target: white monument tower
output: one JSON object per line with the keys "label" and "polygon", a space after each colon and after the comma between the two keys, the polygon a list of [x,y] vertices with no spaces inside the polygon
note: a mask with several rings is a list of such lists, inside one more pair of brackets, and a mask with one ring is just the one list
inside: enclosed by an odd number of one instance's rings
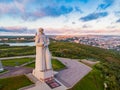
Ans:
{"label": "white monument tower", "polygon": [[0,60],[0,72],[2,72],[4,70],[2,64]]}
{"label": "white monument tower", "polygon": [[52,77],[54,76],[52,67],[51,62],[51,55],[49,51],[48,44],[49,46],[49,39],[45,36],[44,31],[42,28],[39,28],[38,32],[35,37],[36,50],[36,54],[35,69],[33,71],[33,75],[38,79],[43,82],[45,82],[54,78]]}

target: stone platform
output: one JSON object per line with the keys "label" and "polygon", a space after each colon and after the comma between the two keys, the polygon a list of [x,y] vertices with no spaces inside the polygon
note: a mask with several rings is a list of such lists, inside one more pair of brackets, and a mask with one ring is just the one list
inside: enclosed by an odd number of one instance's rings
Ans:
{"label": "stone platform", "polygon": [[[31,87],[28,86],[28,87],[21,88],[20,90],[66,90],[67,88],[60,82],[56,78],[54,79],[55,81],[51,81],[47,83],[46,82],[41,82],[41,81],[39,81],[37,78],[34,77],[31,73],[27,74],[26,76],[28,77],[31,81],[35,83],[35,85]],[[49,83],[53,85],[53,88],[51,86],[49,86]],[[54,85],[58,85],[58,86],[54,87]],[[58,82],[56,83],[56,82]],[[58,84],[57,84],[58,83]]]}
{"label": "stone platform", "polygon": [[55,79],[56,77],[57,79],[58,80],[64,85],[68,88],[71,88],[78,82],[93,69],[88,66],[80,62],[78,61],[80,60],[75,59],[63,58],[57,57],[53,57],[63,63],[63,64],[68,68],[60,71],[59,72],[59,73],[55,75]]}

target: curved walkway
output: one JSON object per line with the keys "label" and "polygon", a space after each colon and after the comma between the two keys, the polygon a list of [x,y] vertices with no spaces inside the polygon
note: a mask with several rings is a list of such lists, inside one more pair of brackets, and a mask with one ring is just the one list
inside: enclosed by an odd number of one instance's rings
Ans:
{"label": "curved walkway", "polygon": [[25,56],[19,56],[7,57],[0,58],[0,60],[5,60],[18,58],[27,58],[31,57],[31,58],[36,56],[34,55],[27,55]]}

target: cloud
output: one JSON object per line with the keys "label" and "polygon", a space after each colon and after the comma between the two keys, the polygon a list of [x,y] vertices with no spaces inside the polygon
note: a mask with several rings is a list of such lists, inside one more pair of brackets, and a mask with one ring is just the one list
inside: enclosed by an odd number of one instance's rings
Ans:
{"label": "cloud", "polygon": [[8,4],[4,3],[0,3],[0,14],[3,14],[8,13],[12,11],[13,11],[13,5],[14,7],[13,3]]}
{"label": "cloud", "polygon": [[58,16],[67,14],[73,11],[73,8],[71,7],[59,6],[61,7],[53,7],[47,6],[47,7],[36,9],[35,11],[31,12],[26,12],[21,16],[23,20],[27,21],[25,20],[32,21],[33,21],[39,18],[41,18],[49,16],[54,17],[58,17]]}
{"label": "cloud", "polygon": [[115,16],[120,17],[120,11],[116,11],[114,12]]}
{"label": "cloud", "polygon": [[120,19],[119,19],[115,22],[120,23]]}
{"label": "cloud", "polygon": [[28,2],[28,0],[21,0],[23,1],[17,0],[5,0],[7,1],[3,0],[6,2],[0,2],[0,12],[1,16],[7,16],[17,18],[21,18],[19,17],[25,16],[26,12],[25,14],[26,10],[26,7],[25,7]]}
{"label": "cloud", "polygon": [[45,16],[45,14],[41,12],[37,11],[33,11],[35,12],[25,12],[25,13],[21,15],[21,18],[25,21],[33,21],[37,19]]}
{"label": "cloud", "polygon": [[92,26],[85,24],[81,27],[84,28],[91,28]]}
{"label": "cloud", "polygon": [[57,7],[59,6],[55,7],[54,6],[52,7],[48,6],[46,7],[41,9],[41,11],[44,11],[45,15],[48,16],[59,16],[64,14],[68,14],[68,13],[72,12],[73,8],[71,7],[67,7],[63,5],[64,6]]}
{"label": "cloud", "polygon": [[72,24],[76,24],[77,23],[73,21]]}
{"label": "cloud", "polygon": [[71,7],[67,7],[63,5],[61,6],[49,6],[37,9],[35,11],[31,12],[24,12],[26,13],[22,15],[22,18],[25,20],[30,20],[31,21],[32,20],[33,21],[39,18],[41,18],[49,16],[54,17],[59,17],[57,16],[68,14],[73,11],[73,8]]}
{"label": "cloud", "polygon": [[0,32],[3,33],[1,32],[12,33],[16,33],[23,34],[21,33],[28,34],[32,34],[36,32],[36,30],[32,29],[28,29],[25,27],[0,27]]}
{"label": "cloud", "polygon": [[93,20],[107,16],[109,14],[106,12],[100,12],[98,13],[92,13],[84,17],[81,17],[80,20],[85,21],[89,21]]}
{"label": "cloud", "polygon": [[115,26],[108,26],[105,28],[111,29],[115,29],[117,27]]}
{"label": "cloud", "polygon": [[[54,16],[52,17],[57,16],[59,16],[63,14],[67,14],[73,11],[73,7],[72,6],[58,5],[56,5],[60,3],[55,4],[54,5],[55,1],[51,2],[48,0],[50,2],[46,3],[47,2],[43,1],[44,2],[42,3],[47,5],[41,5],[41,7],[38,3],[38,2],[42,2],[42,1],[32,0],[33,4],[29,2],[31,1],[27,0],[22,0],[20,3],[20,0],[12,0],[14,1],[6,2],[0,2],[0,14],[3,15],[7,15],[15,17],[14,16],[20,17],[25,20],[29,19],[30,17],[30,20],[43,17],[46,16]],[[77,10],[81,11],[80,10],[80,9],[77,8]]]}
{"label": "cloud", "polygon": [[[70,3],[76,1],[74,0],[64,0],[66,3]],[[86,3],[90,0],[77,0],[78,2],[82,2]],[[63,0],[61,0],[59,0],[61,1]],[[57,1],[58,0],[56,0],[56,1]]]}
{"label": "cloud", "polygon": [[82,13],[84,12],[79,8],[81,7],[75,7],[75,11]]}
{"label": "cloud", "polygon": [[22,0],[21,2],[18,0],[11,0],[8,2],[0,2],[0,8],[1,14],[7,14],[11,13],[14,14],[13,10],[14,11],[18,12],[16,13],[20,12],[24,12],[25,10],[25,5],[27,4],[28,0]]}
{"label": "cloud", "polygon": [[41,0],[30,0],[32,1],[28,0],[11,0],[9,1],[4,1],[6,2],[2,1],[0,3],[0,14],[4,16],[5,15],[10,16],[8,17],[13,17],[20,18],[26,21],[27,20],[29,21],[39,19],[37,18],[41,18],[49,16],[53,17],[57,17],[61,15],[65,15],[71,13],[73,11],[83,13],[83,12],[78,4],[77,6],[76,3],[79,4],[82,2],[82,3],[86,3],[90,0],[80,0],[76,1],[72,0],[64,0],[66,1],[60,0],[61,1],[55,0],[52,1],[48,0],[43,1]]}
{"label": "cloud", "polygon": [[[0,0],[0,34],[1,32],[12,33],[34,33],[34,29],[32,32],[32,28],[37,28],[40,26],[44,27],[45,28],[52,28],[46,31],[48,33],[63,34],[61,33],[67,34],[65,33],[72,34],[78,33],[80,34],[89,32],[89,30],[91,30],[90,32],[93,32],[96,30],[106,30],[106,32],[105,33],[110,32],[109,30],[113,29],[117,32],[115,29],[119,29],[120,27],[118,24],[120,23],[120,15],[119,4],[120,4],[119,0]],[[9,26],[20,26],[18,27],[7,27]],[[102,32],[104,33],[104,31],[100,31]],[[92,22],[87,22],[90,21]]]}
{"label": "cloud", "polygon": [[112,4],[113,6],[114,0],[103,0],[103,2],[102,3],[98,5],[97,10],[105,9],[111,6]]}

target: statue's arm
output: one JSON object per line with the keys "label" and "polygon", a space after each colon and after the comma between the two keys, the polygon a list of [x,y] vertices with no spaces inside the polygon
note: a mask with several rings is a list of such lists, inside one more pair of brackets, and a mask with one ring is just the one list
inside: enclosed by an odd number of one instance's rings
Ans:
{"label": "statue's arm", "polygon": [[46,44],[43,46],[48,46],[50,43],[49,38],[46,38]]}
{"label": "statue's arm", "polygon": [[38,40],[38,35],[36,33],[35,38],[35,44],[37,44]]}
{"label": "statue's arm", "polygon": [[42,47],[44,44],[43,40],[37,35],[36,34],[35,41],[36,46]]}

